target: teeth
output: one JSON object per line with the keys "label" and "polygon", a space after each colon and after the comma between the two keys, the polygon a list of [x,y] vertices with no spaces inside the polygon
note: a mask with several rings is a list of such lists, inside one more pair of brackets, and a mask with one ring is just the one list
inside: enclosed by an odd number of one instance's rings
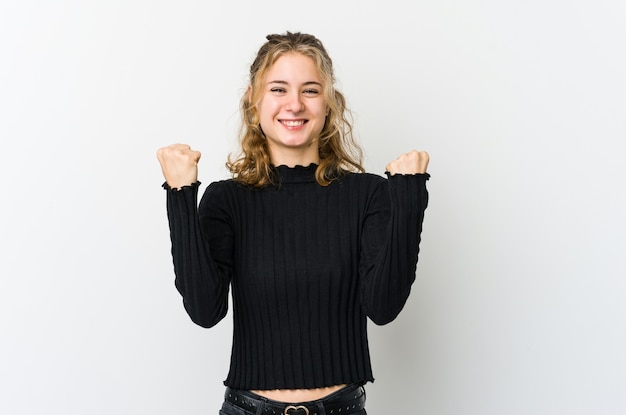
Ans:
{"label": "teeth", "polygon": [[302,121],[283,121],[284,124],[288,126],[293,127],[301,125],[305,122],[301,120]]}

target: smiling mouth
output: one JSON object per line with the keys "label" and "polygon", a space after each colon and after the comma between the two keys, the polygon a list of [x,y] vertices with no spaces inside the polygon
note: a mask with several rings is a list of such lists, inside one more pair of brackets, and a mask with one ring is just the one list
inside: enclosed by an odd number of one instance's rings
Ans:
{"label": "smiling mouth", "polygon": [[292,121],[286,120],[282,120],[281,123],[286,126],[289,127],[297,127],[302,125],[307,121],[303,120]]}

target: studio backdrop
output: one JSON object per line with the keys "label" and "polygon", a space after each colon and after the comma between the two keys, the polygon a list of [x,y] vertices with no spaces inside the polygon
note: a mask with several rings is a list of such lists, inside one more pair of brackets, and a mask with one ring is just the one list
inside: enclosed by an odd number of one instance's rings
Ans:
{"label": "studio backdrop", "polygon": [[191,323],[175,288],[162,177],[156,157],[157,148],[181,141],[201,151],[201,191],[212,181],[227,178],[226,156],[237,148],[238,102],[246,87],[248,67],[267,34],[298,30],[319,36],[334,59],[338,88],[347,96],[368,171],[383,175],[386,163],[412,148],[430,152],[430,204],[426,213],[417,276],[408,302],[397,320],[383,327],[369,325],[375,383],[367,385],[369,414],[409,413],[435,415],[622,414],[626,412],[626,272],[625,169],[623,159],[626,108],[625,7],[622,1],[399,1],[321,1],[304,3],[281,1],[66,1],[4,0],[0,6],[0,171],[3,182],[0,209],[0,334],[0,414],[131,415],[217,414],[222,400],[232,336],[231,315],[209,331]]}

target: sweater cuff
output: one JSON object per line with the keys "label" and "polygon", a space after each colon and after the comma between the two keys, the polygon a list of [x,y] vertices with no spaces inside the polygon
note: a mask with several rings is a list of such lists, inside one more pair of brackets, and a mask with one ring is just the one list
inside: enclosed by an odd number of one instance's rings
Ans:
{"label": "sweater cuff", "polygon": [[390,193],[393,201],[401,204],[396,207],[403,206],[410,209],[414,206],[420,210],[426,209],[428,203],[428,193],[426,183],[431,176],[427,173],[405,174],[399,174],[391,175],[387,172]]}
{"label": "sweater cuff", "polygon": [[385,171],[385,175],[390,179],[398,177],[416,177],[421,178],[425,180],[427,180],[431,177],[429,173],[422,173],[402,174],[397,174],[391,175],[390,171]]}
{"label": "sweater cuff", "polygon": [[197,189],[201,183],[200,181],[197,181],[189,185],[184,186],[179,189],[175,189],[173,188],[166,182],[163,183],[162,186],[166,191],[176,192],[183,191],[188,191],[191,189]]}
{"label": "sweater cuff", "polygon": [[166,199],[167,211],[170,222],[170,227],[173,228],[187,220],[182,218],[192,217],[197,216],[197,201],[200,182],[196,182],[190,185],[181,187],[180,189],[171,188],[166,182],[162,186],[166,191]]}

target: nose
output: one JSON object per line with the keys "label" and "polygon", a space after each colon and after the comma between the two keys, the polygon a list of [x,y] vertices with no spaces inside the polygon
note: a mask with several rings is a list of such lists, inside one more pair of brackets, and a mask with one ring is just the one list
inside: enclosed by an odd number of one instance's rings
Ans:
{"label": "nose", "polygon": [[286,110],[296,114],[304,110],[304,104],[301,96],[299,92],[294,92],[287,97]]}

